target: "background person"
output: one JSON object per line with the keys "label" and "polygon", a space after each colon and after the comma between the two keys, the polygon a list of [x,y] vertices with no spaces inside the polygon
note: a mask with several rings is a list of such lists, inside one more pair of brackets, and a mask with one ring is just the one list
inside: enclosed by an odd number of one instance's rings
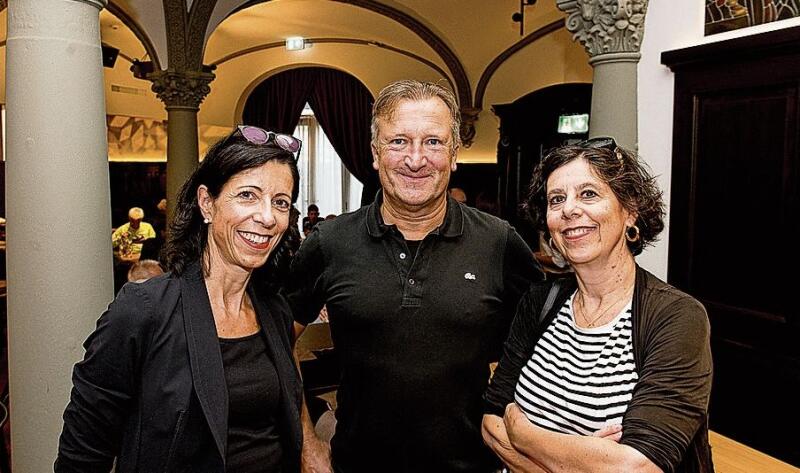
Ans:
{"label": "background person", "polygon": [[163,274],[163,270],[158,261],[150,259],[141,259],[133,264],[128,272],[127,277],[129,282],[141,283],[159,275]]}
{"label": "background person", "polygon": [[[551,244],[569,263],[575,272],[554,286],[553,282],[537,284],[522,298],[503,355],[486,394],[487,410],[483,423],[484,439],[514,472],[590,472],[615,471],[658,472],[713,472],[708,437],[708,406],[712,380],[712,365],[707,314],[700,303],[637,266],[634,257],[663,230],[663,201],[653,179],[632,153],[617,147],[612,139],[600,138],[551,151],[535,170],[526,207],[536,222],[549,233]],[[551,290],[554,297],[551,310],[543,312]]]}
{"label": "background person", "polygon": [[301,389],[291,350],[291,316],[285,300],[276,292],[275,270],[285,264],[288,251],[283,237],[288,227],[290,209],[298,194],[298,174],[294,153],[299,151],[300,141],[285,135],[276,135],[254,127],[241,127],[211,149],[180,192],[164,257],[169,274],[138,284],[126,284],[99,321],[96,331],[87,339],[85,359],[74,367],[72,396],[65,412],[55,472],[109,472],[116,456],[116,472],[246,472],[289,473],[298,471],[301,440],[299,417]]}
{"label": "background person", "polygon": [[[453,94],[439,85],[408,80],[391,84],[382,90],[374,103],[372,127],[373,168],[378,171],[382,189],[373,204],[316,225],[293,261],[288,296],[300,331],[317,317],[326,304],[332,338],[342,371],[337,397],[336,430],[331,442],[333,466],[338,473],[492,472],[499,464],[480,437],[481,397],[489,377],[489,363],[496,360],[521,293],[541,275],[530,250],[509,224],[447,198],[450,173],[455,170],[459,138],[460,112]],[[309,422],[304,424],[304,462],[310,471],[330,471],[325,444],[318,440]]]}
{"label": "background person", "polygon": [[129,221],[116,229],[112,234],[112,244],[115,250],[125,256],[135,256],[141,254],[142,243],[145,240],[156,236],[155,229],[148,223],[142,221],[144,217],[144,211],[138,207],[134,207],[129,210],[128,216]]}
{"label": "background person", "polygon": [[321,217],[319,207],[314,204],[310,204],[307,209],[307,216],[302,218],[302,225],[304,229],[308,223],[309,228],[313,228],[319,222],[325,220]]}
{"label": "background person", "polygon": [[448,195],[456,201],[462,204],[466,204],[467,200],[466,194],[464,190],[458,187],[453,187],[448,190]]}

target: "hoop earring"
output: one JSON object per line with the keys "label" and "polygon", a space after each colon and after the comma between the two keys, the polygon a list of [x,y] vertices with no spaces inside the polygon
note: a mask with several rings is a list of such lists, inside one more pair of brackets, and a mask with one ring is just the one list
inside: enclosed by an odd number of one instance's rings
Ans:
{"label": "hoop earring", "polygon": [[[640,232],[639,228],[635,225],[630,226],[627,230],[626,228],[625,234],[626,240],[633,243],[639,241],[640,237]],[[629,232],[633,229],[633,235]]]}

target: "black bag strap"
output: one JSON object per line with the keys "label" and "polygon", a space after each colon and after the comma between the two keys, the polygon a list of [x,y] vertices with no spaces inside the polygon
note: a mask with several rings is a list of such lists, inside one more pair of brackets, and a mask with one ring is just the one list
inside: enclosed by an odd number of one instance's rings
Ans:
{"label": "black bag strap", "polygon": [[538,324],[542,323],[553,306],[554,303],[560,289],[560,279],[555,279],[548,293],[547,297],[543,306],[537,322]]}

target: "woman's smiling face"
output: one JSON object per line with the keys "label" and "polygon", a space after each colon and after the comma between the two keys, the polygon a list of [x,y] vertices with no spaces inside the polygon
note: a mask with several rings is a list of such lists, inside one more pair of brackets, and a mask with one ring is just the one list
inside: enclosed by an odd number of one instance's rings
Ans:
{"label": "woman's smiling face", "polygon": [[203,216],[211,221],[209,227],[207,253],[212,271],[216,272],[220,263],[226,270],[241,269],[249,272],[265,264],[269,256],[279,243],[288,226],[293,186],[292,174],[289,165],[275,161],[269,161],[261,166],[243,171],[235,175],[225,183],[218,196],[214,197],[209,194],[207,188],[201,185],[198,190],[198,200]]}
{"label": "woman's smiling face", "polygon": [[636,216],[625,209],[608,184],[600,178],[586,159],[579,158],[571,161],[552,172],[547,181],[547,224],[556,247],[573,266],[604,260],[616,252],[629,251],[626,244],[625,231],[636,222]]}

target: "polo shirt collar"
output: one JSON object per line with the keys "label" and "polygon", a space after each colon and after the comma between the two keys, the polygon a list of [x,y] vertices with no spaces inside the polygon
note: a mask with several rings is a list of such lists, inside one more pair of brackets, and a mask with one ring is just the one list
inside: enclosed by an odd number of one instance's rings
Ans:
{"label": "polo shirt collar", "polygon": [[[455,238],[463,235],[463,212],[459,203],[447,195],[447,208],[444,222],[430,233],[441,235],[446,238]],[[383,202],[383,190],[379,190],[373,202],[367,210],[367,216],[366,220],[368,232],[372,237],[381,238],[395,225],[385,225],[381,212],[381,206]]]}

